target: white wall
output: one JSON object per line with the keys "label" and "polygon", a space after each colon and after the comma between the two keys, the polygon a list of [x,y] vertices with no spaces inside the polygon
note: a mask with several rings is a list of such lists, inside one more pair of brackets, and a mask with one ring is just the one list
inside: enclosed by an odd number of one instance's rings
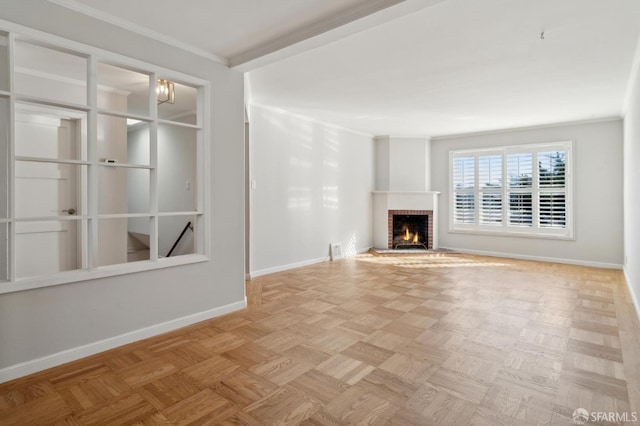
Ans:
{"label": "white wall", "polygon": [[629,104],[626,111],[624,122],[624,252],[626,260],[625,274],[634,299],[636,310],[640,316],[640,224],[638,220],[640,216],[640,169],[638,165],[640,161],[640,67],[633,78],[632,90],[629,96]]}
{"label": "white wall", "polygon": [[255,189],[251,190],[251,274],[255,275],[321,260],[328,256],[330,242],[341,242],[346,253],[371,247],[371,193],[374,184],[373,171],[373,139],[369,137],[325,125],[264,107],[252,106],[250,116],[251,180],[255,182]]}
{"label": "white wall", "polygon": [[411,138],[380,136],[375,138],[375,177],[376,190],[387,191],[430,191],[430,141],[423,138]]}
{"label": "white wall", "polygon": [[208,60],[64,9],[44,0],[35,0],[28,2],[12,2],[11,7],[0,7],[0,18],[42,30],[209,80],[213,89],[209,110],[212,123],[211,148],[211,175],[208,183],[211,200],[211,256],[209,261],[196,264],[0,295],[0,377],[16,365],[87,345],[98,348],[103,339],[115,338],[166,322],[196,314],[214,314],[230,306],[239,307],[244,301],[244,212],[243,105],[243,74]]}
{"label": "white wall", "polygon": [[374,138],[374,149],[375,167],[374,171],[375,181],[375,189],[381,191],[390,191],[390,143],[388,135]]}
{"label": "white wall", "polygon": [[[622,154],[622,120],[552,126],[432,140],[432,182],[434,191],[441,191],[439,234],[441,247],[462,249],[471,251],[488,252],[510,256],[536,258],[617,267],[623,263]],[[449,150],[505,146],[567,140],[575,141],[574,161],[575,241],[567,241],[533,238],[523,238],[507,236],[491,236],[449,233]]]}

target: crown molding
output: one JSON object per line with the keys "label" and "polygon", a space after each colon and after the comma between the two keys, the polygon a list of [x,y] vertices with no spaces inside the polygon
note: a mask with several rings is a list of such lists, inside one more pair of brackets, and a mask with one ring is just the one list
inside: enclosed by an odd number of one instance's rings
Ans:
{"label": "crown molding", "polygon": [[85,5],[76,0],[47,0],[49,2],[76,12],[99,20],[135,33],[158,41],[204,58],[212,60],[227,66],[230,64],[229,60],[206,50],[181,41],[163,34],[110,14]]}
{"label": "crown molding", "polygon": [[442,141],[452,139],[499,134],[533,130],[548,128],[561,127],[576,125],[591,124],[614,121],[619,121],[623,118],[620,116],[607,116],[603,117],[581,120],[568,121],[564,122],[548,123],[519,127],[512,127],[508,128],[482,131],[445,135],[431,136],[430,141]]}

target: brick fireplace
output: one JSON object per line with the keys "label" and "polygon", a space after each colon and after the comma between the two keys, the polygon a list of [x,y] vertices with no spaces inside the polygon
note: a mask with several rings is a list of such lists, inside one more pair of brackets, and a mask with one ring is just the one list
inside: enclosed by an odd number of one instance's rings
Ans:
{"label": "brick fireplace", "polygon": [[433,249],[433,210],[388,210],[388,249]]}
{"label": "brick fireplace", "polygon": [[[412,249],[420,248],[423,243],[428,249],[438,249],[438,200],[439,192],[431,191],[373,191],[373,247],[379,249],[383,249],[406,248]],[[411,244],[413,239],[408,243],[404,241],[394,243],[393,222],[394,216],[409,217],[409,227],[403,232],[408,232],[414,236],[418,234],[417,244]],[[426,222],[414,221],[412,216],[427,216]],[[417,227],[421,229],[408,229]]]}

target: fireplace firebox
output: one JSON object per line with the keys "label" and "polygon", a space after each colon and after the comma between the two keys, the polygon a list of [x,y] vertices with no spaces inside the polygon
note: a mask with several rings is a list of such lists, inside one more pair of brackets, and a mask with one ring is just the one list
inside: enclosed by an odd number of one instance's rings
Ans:
{"label": "fireplace firebox", "polygon": [[389,229],[388,249],[432,249],[432,211],[422,210],[389,210],[389,221],[388,225]]}

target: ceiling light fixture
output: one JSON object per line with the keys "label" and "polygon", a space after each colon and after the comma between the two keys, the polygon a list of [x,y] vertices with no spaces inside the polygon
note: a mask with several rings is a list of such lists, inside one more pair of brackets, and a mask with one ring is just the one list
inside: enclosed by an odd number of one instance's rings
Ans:
{"label": "ceiling light fixture", "polygon": [[173,104],[175,103],[175,87],[174,83],[168,80],[162,79],[157,80],[156,94],[157,92],[157,103],[160,104],[166,103]]}

